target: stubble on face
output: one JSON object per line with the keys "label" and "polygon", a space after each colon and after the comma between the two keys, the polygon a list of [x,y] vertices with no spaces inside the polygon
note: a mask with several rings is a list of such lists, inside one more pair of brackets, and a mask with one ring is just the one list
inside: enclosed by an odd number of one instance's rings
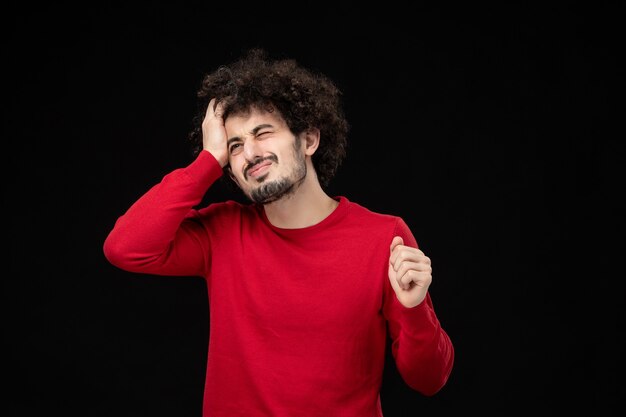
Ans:
{"label": "stubble on face", "polygon": [[258,181],[263,182],[259,187],[252,190],[247,194],[248,198],[252,201],[259,204],[267,204],[278,200],[291,194],[296,191],[298,187],[304,180],[307,173],[307,169],[304,155],[300,151],[300,144],[302,139],[297,134],[294,138],[293,157],[294,157],[293,166],[291,172],[280,178],[265,182],[263,178]]}

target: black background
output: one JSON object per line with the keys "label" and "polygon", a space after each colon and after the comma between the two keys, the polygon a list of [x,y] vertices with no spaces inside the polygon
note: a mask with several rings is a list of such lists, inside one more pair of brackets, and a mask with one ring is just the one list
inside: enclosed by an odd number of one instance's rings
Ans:
{"label": "black background", "polygon": [[[575,411],[607,416],[623,413],[624,289],[623,118],[622,42],[618,40],[625,15],[616,4],[587,6],[530,6],[400,8],[384,5],[320,9],[320,4],[302,3],[293,10],[252,10],[244,6],[207,4],[200,6],[65,6],[58,4],[23,6],[3,15],[4,46],[3,201],[6,258],[2,281],[4,416],[201,416],[209,312],[202,279],[144,276],[120,271],[105,261],[101,246],[118,215],[167,172],[191,162],[191,148],[186,137],[196,110],[195,94],[203,74],[237,58],[247,47],[261,46],[277,57],[289,57],[334,79],[343,92],[351,127],[349,156],[329,189],[371,209],[403,216],[434,266],[431,293],[440,319],[456,347],[456,363],[448,383],[435,397],[425,398],[405,386],[388,358],[381,396],[385,417],[403,416],[502,415],[557,415]],[[217,187],[208,194],[209,199],[240,198],[229,189]]]}

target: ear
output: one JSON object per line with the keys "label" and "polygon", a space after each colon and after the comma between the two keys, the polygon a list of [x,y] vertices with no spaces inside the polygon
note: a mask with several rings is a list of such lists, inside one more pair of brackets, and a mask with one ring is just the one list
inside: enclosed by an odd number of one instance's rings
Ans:
{"label": "ear", "polygon": [[317,149],[319,145],[320,137],[320,130],[316,128],[309,128],[304,132],[305,146],[305,154],[309,156],[313,155]]}

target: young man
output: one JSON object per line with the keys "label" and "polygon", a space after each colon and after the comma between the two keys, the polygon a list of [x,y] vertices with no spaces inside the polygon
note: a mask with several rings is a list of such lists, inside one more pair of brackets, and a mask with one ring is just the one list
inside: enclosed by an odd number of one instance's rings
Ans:
{"label": "young man", "polygon": [[[436,316],[428,289],[432,279],[431,261],[419,248],[406,223],[400,217],[372,212],[343,196],[329,196],[324,190],[344,157],[348,127],[340,103],[340,92],[329,79],[299,66],[294,60],[270,60],[262,50],[252,50],[238,61],[206,76],[198,93],[202,109],[189,136],[197,146],[193,162],[166,175],[120,217],[104,243],[104,254],[113,265],[131,272],[175,276],[200,276],[206,279],[209,303],[210,331],[203,411],[206,417],[382,416],[379,392],[382,381],[387,335],[392,339],[392,353],[404,381],[413,389],[427,396],[436,394],[448,380],[453,364],[454,348]],[[207,191],[225,172],[251,201],[248,205],[229,200],[197,208]]]}

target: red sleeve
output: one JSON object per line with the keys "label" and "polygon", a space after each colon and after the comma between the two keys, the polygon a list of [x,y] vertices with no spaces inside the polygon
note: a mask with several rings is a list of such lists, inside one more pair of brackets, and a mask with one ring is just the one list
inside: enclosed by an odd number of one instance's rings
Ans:
{"label": "red sleeve", "polygon": [[[392,340],[392,354],[395,360],[397,368],[404,381],[413,389],[425,395],[434,395],[445,385],[451,372],[454,359],[454,348],[448,335],[443,329],[435,313],[430,293],[422,303],[412,308],[404,307],[398,300],[388,278],[385,280],[383,313],[388,322],[389,333]],[[405,222],[400,219],[397,224],[394,234],[402,237],[405,245],[417,248],[417,243]]]}
{"label": "red sleeve", "polygon": [[209,239],[204,228],[197,222],[193,221],[195,211],[193,207],[200,203],[207,190],[223,173],[221,166],[209,152],[202,151],[189,166],[171,172],[136,201],[117,221],[105,240],[103,247],[105,256],[111,264],[128,271],[161,275],[197,276],[202,274],[208,261],[209,251]]}

